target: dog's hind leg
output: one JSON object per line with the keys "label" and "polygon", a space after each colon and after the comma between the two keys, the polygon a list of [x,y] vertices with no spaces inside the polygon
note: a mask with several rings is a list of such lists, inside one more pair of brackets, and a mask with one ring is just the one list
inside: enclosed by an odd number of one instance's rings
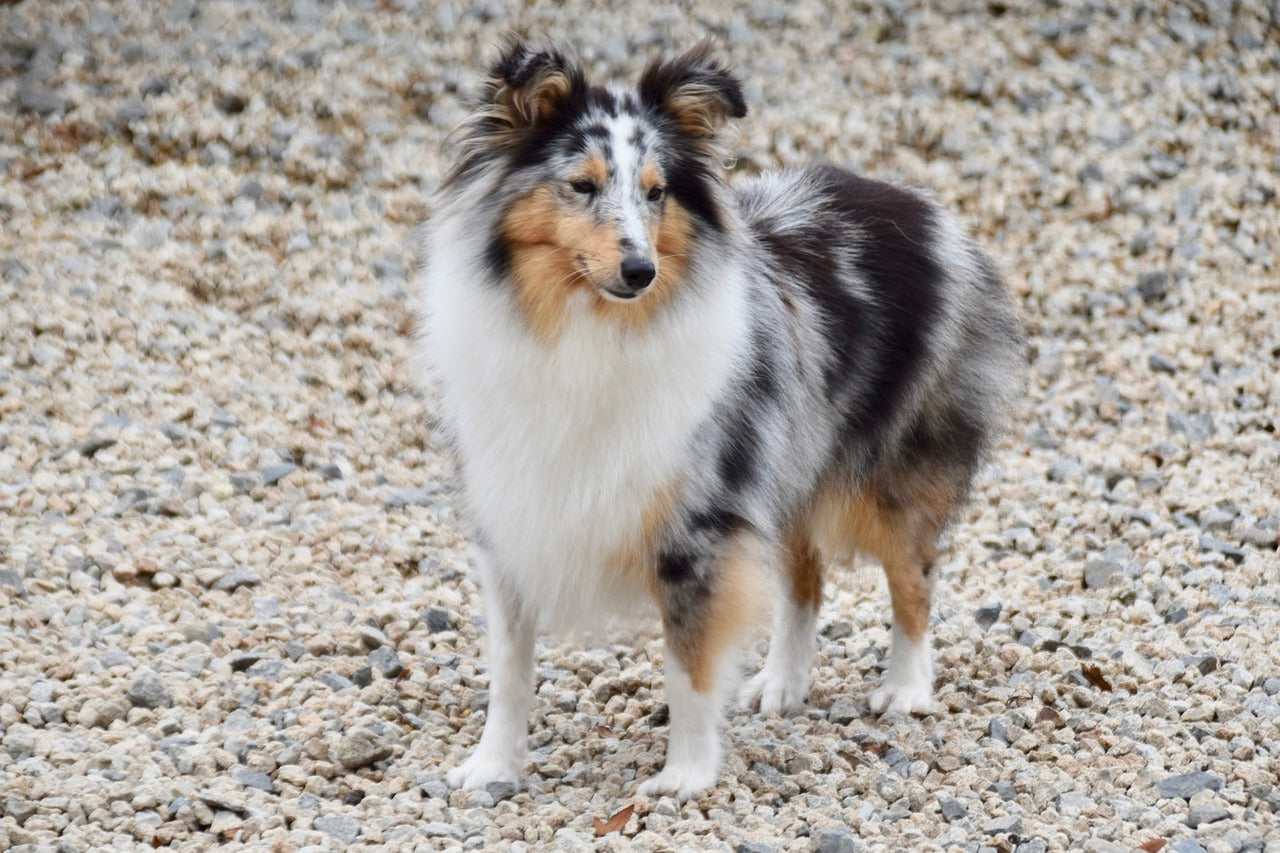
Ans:
{"label": "dog's hind leg", "polygon": [[490,693],[485,726],[478,745],[470,757],[448,773],[449,785],[470,790],[482,788],[493,781],[517,783],[527,750],[528,721],[533,699],[533,659],[536,622],[514,597],[504,590],[496,573],[482,569],[487,626],[486,642],[490,683]]}
{"label": "dog's hind leg", "polygon": [[854,501],[853,510],[859,545],[881,560],[888,584],[893,614],[889,663],[882,686],[870,695],[872,712],[929,713],[933,710],[933,685],[934,675],[929,626],[932,579],[930,575],[936,556],[937,538],[953,508],[960,487],[940,471],[931,475],[903,475],[868,489]]}
{"label": "dog's hind leg", "polygon": [[774,605],[772,635],[766,660],[760,672],[745,684],[740,694],[740,704],[747,709],[758,709],[764,713],[785,713],[798,709],[803,703],[809,689],[815,645],[816,620],[821,601],[823,568],[821,555],[811,542],[802,525],[796,525],[787,537],[783,554],[786,569],[785,592]]}
{"label": "dog's hind leg", "polygon": [[722,751],[719,730],[726,697],[737,676],[737,654],[741,642],[760,612],[765,588],[763,546],[755,535],[733,532],[721,538],[716,553],[699,556],[700,549],[672,548],[659,558],[657,587],[666,638],[665,678],[670,715],[669,742],[664,770],[638,787],[639,796],[672,795],[684,800],[713,785],[718,776]]}

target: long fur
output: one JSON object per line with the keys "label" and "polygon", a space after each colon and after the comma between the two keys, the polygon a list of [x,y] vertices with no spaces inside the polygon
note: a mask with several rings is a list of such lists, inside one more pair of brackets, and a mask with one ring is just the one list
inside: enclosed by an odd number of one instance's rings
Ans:
{"label": "long fur", "polygon": [[[579,625],[655,604],[666,629],[673,732],[667,767],[644,791],[688,795],[714,782],[719,753],[715,731],[731,659],[773,577],[789,595],[774,617],[777,633],[767,666],[749,687],[748,701],[770,710],[795,706],[808,686],[807,663],[824,555],[865,550],[884,562],[893,595],[896,643],[885,692],[872,699],[876,710],[927,710],[932,677],[927,645],[927,592],[935,538],[964,495],[1018,388],[1023,343],[1010,297],[989,259],[944,211],[924,195],[821,165],[726,184],[721,159],[722,131],[746,112],[739,81],[703,47],[650,65],[635,88],[590,86],[569,51],[512,41],[493,65],[425,233],[420,354],[439,391],[441,421],[460,468],[465,509],[491,607],[504,608],[512,629],[490,634],[490,653],[509,661],[492,698],[532,690],[530,673],[507,659],[528,628]],[[502,731],[487,729],[476,753],[450,780],[471,787],[518,775],[523,734],[504,702]]]}

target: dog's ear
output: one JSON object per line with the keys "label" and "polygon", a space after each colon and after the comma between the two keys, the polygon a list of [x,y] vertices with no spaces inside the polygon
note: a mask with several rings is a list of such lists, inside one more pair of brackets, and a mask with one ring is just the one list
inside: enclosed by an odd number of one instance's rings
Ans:
{"label": "dog's ear", "polygon": [[714,138],[729,120],[746,116],[747,108],[740,81],[727,68],[711,55],[711,42],[707,40],[675,58],[655,60],[643,72],[637,87],[642,101],[673,118],[680,131],[699,138]]}
{"label": "dog's ear", "polygon": [[489,117],[518,132],[534,128],[550,116],[563,109],[585,92],[585,79],[580,63],[565,51],[554,47],[533,48],[514,36],[506,44],[501,54],[491,67],[485,93]]}

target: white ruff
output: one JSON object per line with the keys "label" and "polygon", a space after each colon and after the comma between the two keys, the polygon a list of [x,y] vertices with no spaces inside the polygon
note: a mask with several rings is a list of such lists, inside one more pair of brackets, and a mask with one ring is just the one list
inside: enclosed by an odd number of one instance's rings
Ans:
{"label": "white ruff", "polygon": [[454,214],[431,228],[426,267],[419,282],[426,319],[421,354],[440,385],[444,420],[454,428],[461,462],[466,504],[492,555],[492,569],[523,604],[536,612],[543,626],[599,627],[611,617],[633,611],[648,596],[642,587],[607,567],[608,558],[636,533],[646,508],[679,471],[697,426],[707,419],[718,391],[725,387],[747,334],[743,275],[731,264],[695,293],[689,285],[647,329],[631,334],[593,316],[585,292],[573,298],[564,332],[553,348],[534,339],[510,296],[510,285],[487,282],[472,260],[480,255],[475,224],[469,228]]}

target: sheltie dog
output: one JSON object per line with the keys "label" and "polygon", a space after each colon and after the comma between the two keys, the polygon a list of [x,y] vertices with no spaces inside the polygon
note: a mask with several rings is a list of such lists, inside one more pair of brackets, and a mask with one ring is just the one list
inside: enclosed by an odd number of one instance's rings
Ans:
{"label": "sheltie dog", "polygon": [[794,709],[807,694],[824,568],[831,559],[864,551],[882,562],[894,612],[890,658],[883,685],[869,697],[872,712],[928,713],[933,679],[928,626],[931,576],[939,533],[961,502],[1018,388],[1023,342],[1011,296],[988,258],[932,200],[825,164],[726,183],[723,133],[747,111],[740,81],[703,46],[650,63],[634,88],[592,85],[569,50],[510,40],[492,65],[424,233],[419,354],[438,391],[440,423],[459,467],[462,498],[485,602],[490,680],[488,715],[475,753],[449,774],[449,784],[470,789],[518,778],[526,753],[537,630],[590,623],[652,603],[662,618],[670,728],[664,770],[638,787],[641,795],[691,796],[716,782],[721,754],[719,723],[737,671],[736,654],[771,603],[774,636],[763,668],[739,692],[742,703],[769,713]]}

